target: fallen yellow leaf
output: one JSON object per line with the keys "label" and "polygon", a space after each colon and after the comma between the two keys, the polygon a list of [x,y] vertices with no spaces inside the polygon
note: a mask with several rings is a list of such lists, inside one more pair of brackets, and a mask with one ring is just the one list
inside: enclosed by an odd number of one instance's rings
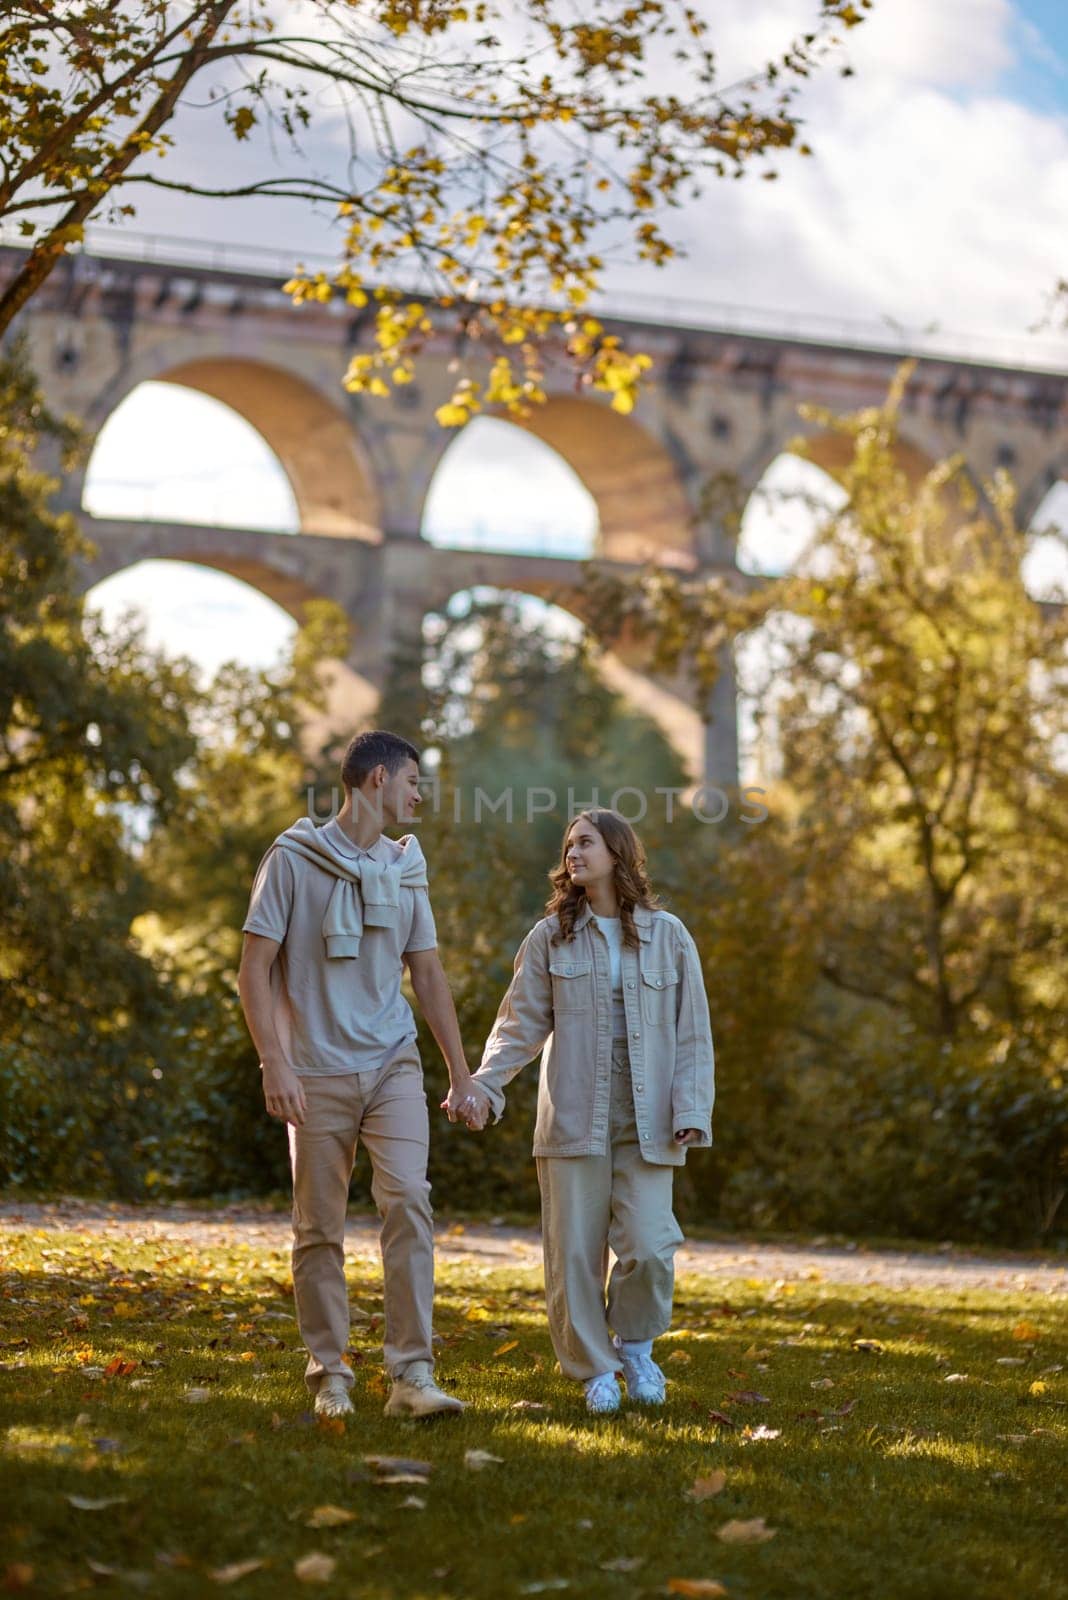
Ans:
{"label": "fallen yellow leaf", "polygon": [[731,1520],[721,1526],[717,1531],[718,1538],[723,1542],[735,1544],[748,1544],[765,1542],[775,1536],[775,1530],[767,1527],[765,1519],[761,1517],[749,1520]]}
{"label": "fallen yellow leaf", "polygon": [[501,1345],[493,1353],[495,1358],[508,1353],[518,1348],[519,1341],[513,1339]]}
{"label": "fallen yellow leaf", "polygon": [[265,1563],[262,1559],[249,1559],[241,1561],[234,1562],[215,1569],[209,1569],[208,1575],[211,1580],[220,1585],[228,1585],[251,1573],[264,1567]]}
{"label": "fallen yellow leaf", "polygon": [[681,1350],[676,1350],[667,1357],[665,1363],[689,1364],[692,1360],[691,1355],[685,1351]]}
{"label": "fallen yellow leaf", "polygon": [[670,1578],[666,1586],[669,1593],[691,1598],[691,1600],[717,1600],[728,1595],[728,1591],[724,1585],[717,1580],[701,1579]]}
{"label": "fallen yellow leaf", "polygon": [[1033,1324],[1025,1320],[1017,1324],[1012,1330],[1013,1339],[1023,1342],[1032,1342],[1038,1340],[1041,1336],[1041,1331]]}
{"label": "fallen yellow leaf", "polygon": [[301,1583],[327,1583],[333,1576],[337,1563],[335,1559],[321,1552],[311,1552],[294,1563],[294,1574]]}
{"label": "fallen yellow leaf", "polygon": [[1035,1397],[1040,1397],[1046,1394],[1048,1390],[1048,1385],[1044,1382],[1040,1380],[1036,1380],[1030,1385],[1029,1394]]}
{"label": "fallen yellow leaf", "polygon": [[317,1529],[344,1525],[356,1519],[356,1513],[339,1506],[331,1504],[324,1504],[315,1508],[305,1522],[305,1526]]}
{"label": "fallen yellow leaf", "polygon": [[721,1493],[726,1483],[726,1474],[724,1470],[718,1469],[705,1476],[696,1478],[692,1486],[687,1492],[689,1498],[699,1502],[717,1495]]}

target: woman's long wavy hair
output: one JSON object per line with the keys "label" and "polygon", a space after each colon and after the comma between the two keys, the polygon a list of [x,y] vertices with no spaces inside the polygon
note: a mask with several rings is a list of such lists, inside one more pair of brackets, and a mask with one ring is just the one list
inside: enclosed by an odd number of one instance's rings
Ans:
{"label": "woman's long wavy hair", "polygon": [[614,861],[614,885],[619,902],[623,943],[634,949],[639,943],[633,916],[636,905],[652,911],[658,907],[659,901],[649,882],[644,848],[630,823],[616,812],[606,808],[593,808],[579,813],[568,825],[564,834],[559,864],[549,874],[553,891],[546,905],[546,916],[557,916],[560,931],[552,936],[554,945],[574,939],[574,923],[587,898],[585,889],[573,883],[567,870],[566,859],[570,833],[578,822],[587,821],[600,833]]}

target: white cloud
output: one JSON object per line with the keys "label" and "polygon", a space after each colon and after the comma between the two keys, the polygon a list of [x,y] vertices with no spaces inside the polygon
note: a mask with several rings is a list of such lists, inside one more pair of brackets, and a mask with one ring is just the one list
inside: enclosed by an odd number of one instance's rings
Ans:
{"label": "white cloud", "polygon": [[251,587],[223,573],[186,563],[146,560],[112,576],[89,591],[88,603],[110,627],[127,611],[137,611],[144,624],[148,643],[173,655],[189,656],[209,678],[224,662],[235,659],[248,666],[266,667],[277,661],[292,641],[297,623],[279,607]]}
{"label": "white cloud", "polygon": [[205,395],[172,383],[146,382],[136,387],[117,407],[99,432],[88,466],[82,503],[94,516],[197,523],[212,526],[245,527],[285,533],[295,532],[299,524],[295,496],[281,465],[261,435],[229,407]]}
{"label": "white cloud", "polygon": [[1012,35],[1016,16],[1009,0],[878,0],[869,19],[849,36],[849,52],[861,85],[880,75],[905,82],[951,85],[977,85],[987,83],[1012,65],[1015,53]]}
{"label": "white cloud", "polygon": [[593,549],[598,523],[597,505],[571,467],[543,442],[510,423],[490,417],[478,417],[449,444],[431,484],[425,507],[423,531],[432,544],[464,547],[521,549],[529,553],[586,557]]}
{"label": "white cloud", "polygon": [[1068,262],[1063,226],[1068,194],[1068,119],[1038,113],[998,92],[995,78],[1013,64],[1008,0],[888,0],[848,41],[857,76],[844,80],[829,74],[814,81],[805,132],[816,150],[815,159],[783,158],[779,183],[746,182],[712,188],[694,215],[689,258],[660,277],[664,292],[807,311],[1022,336],[1041,316],[1045,298]]}

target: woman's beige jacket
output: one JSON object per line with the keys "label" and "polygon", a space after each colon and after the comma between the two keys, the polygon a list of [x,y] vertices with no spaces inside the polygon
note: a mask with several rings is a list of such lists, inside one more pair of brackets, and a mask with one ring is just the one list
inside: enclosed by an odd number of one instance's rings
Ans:
{"label": "woman's beige jacket", "polygon": [[[576,919],[574,940],[553,945],[559,926],[556,916],[539,921],[527,936],[516,955],[513,979],[503,999],[474,1081],[486,1091],[498,1122],[505,1108],[504,1086],[541,1050],[542,1054],[533,1155],[559,1157],[606,1153],[608,1141],[613,1012],[608,947],[586,904]],[[708,1007],[696,945],[682,923],[670,913],[634,908],[639,949],[622,949],[623,992],[637,1128],[643,1157],[653,1164],[683,1165],[687,1148],[674,1143],[674,1132],[693,1127],[701,1132],[700,1145],[711,1145],[711,1115],[714,1098],[714,1058]]]}

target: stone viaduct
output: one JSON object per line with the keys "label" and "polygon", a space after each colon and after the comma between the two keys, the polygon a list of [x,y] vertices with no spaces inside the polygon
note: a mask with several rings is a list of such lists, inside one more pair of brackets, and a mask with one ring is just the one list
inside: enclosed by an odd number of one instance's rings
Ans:
{"label": "stone viaduct", "polygon": [[[350,354],[369,337],[368,316],[334,304],[292,307],[274,273],[81,254],[65,258],[21,320],[50,403],[97,431],[127,394],[146,379],[190,386],[234,408],[265,438],[289,476],[301,519],[298,536],[242,529],[96,519],[82,511],[82,478],[66,481],[62,503],[78,514],[98,553],[81,575],[86,587],[146,557],[177,559],[220,569],[258,588],[298,619],[308,598],[325,595],[341,603],[352,624],[351,670],[369,715],[392,653],[421,639],[422,619],[459,591],[480,583],[539,595],[581,614],[581,564],[571,559],[433,547],[421,535],[423,504],[432,477],[453,435],[434,423],[434,410],[451,393],[454,337],[444,319],[421,358],[416,380],[387,401],[347,395],[340,385]],[[702,485],[727,473],[748,491],[802,428],[797,407],[808,400],[845,411],[880,402],[905,351],[826,340],[603,318],[656,358],[654,373],[632,417],[622,418],[597,399],[575,396],[564,365],[549,357],[550,401],[524,425],[566,459],[591,493],[600,514],[595,561],[619,572],[650,561],[694,573],[737,572],[731,538],[698,511]],[[932,355],[921,357],[903,414],[902,448],[918,465],[959,449],[978,478],[1006,466],[1021,486],[1021,516],[1030,517],[1048,488],[1068,473],[1068,378],[1050,372]],[[609,657],[609,678],[662,723],[698,778],[730,785],[737,772],[735,684],[729,661],[710,705],[692,706],[682,685],[656,682],[619,655]],[[834,438],[812,440],[813,458],[833,474],[840,462]],[[0,277],[16,254],[0,248]]]}

